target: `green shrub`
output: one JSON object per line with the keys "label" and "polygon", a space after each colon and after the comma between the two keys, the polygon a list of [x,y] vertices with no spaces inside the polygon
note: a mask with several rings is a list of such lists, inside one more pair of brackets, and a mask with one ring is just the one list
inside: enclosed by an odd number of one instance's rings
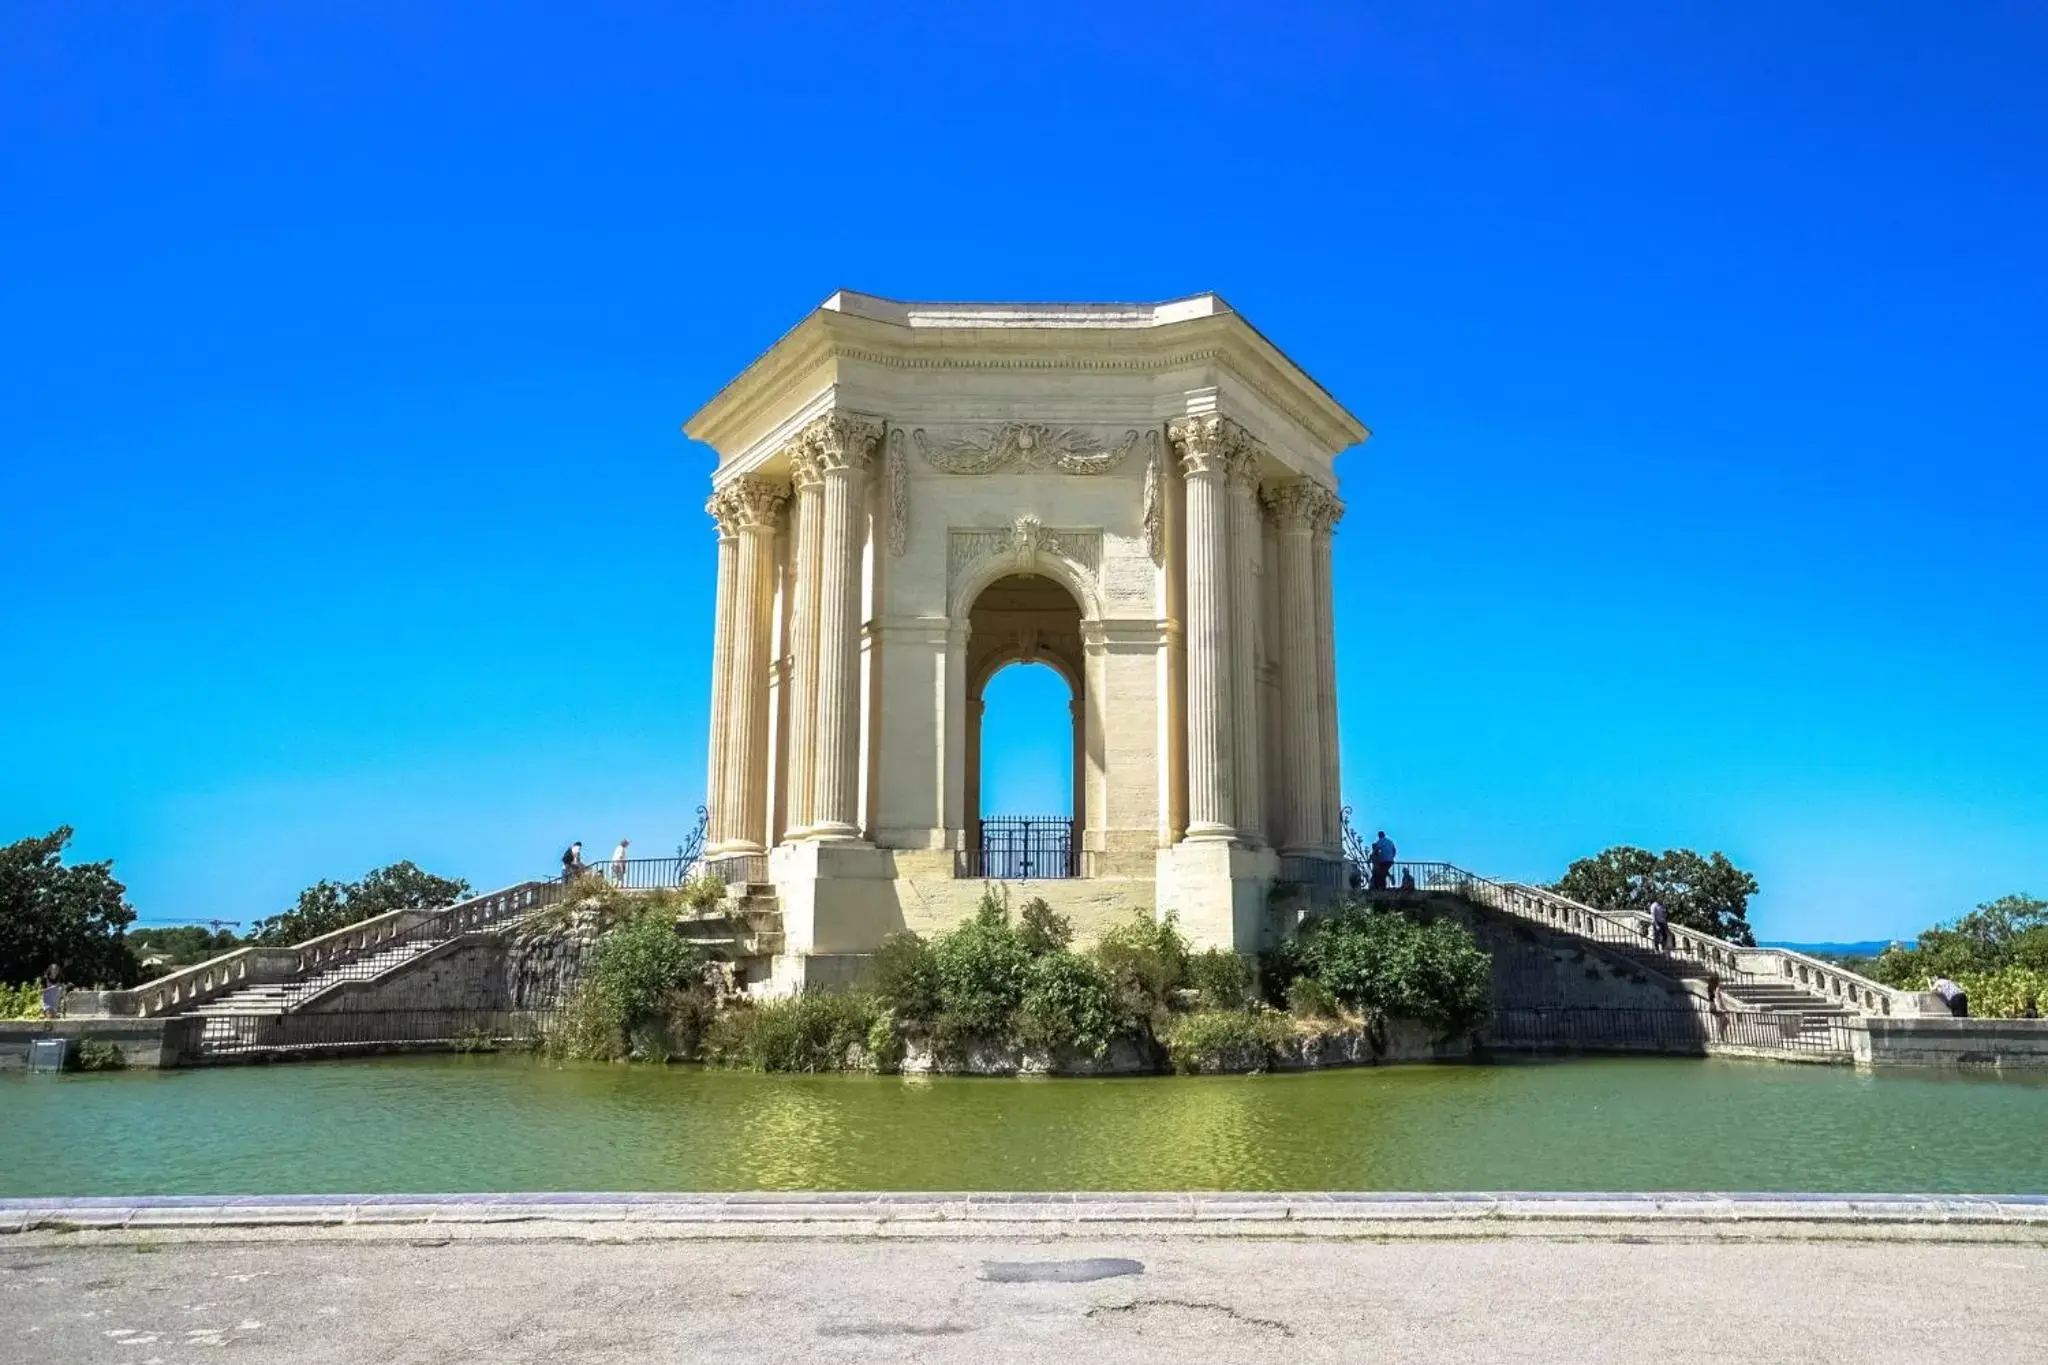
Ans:
{"label": "green shrub", "polygon": [[941,1010],[939,963],[931,945],[915,933],[905,931],[889,934],[869,964],[869,986],[883,1006],[907,1025],[926,1026]]}
{"label": "green shrub", "polygon": [[125,1070],[127,1065],[124,1054],[116,1044],[101,1039],[82,1038],[69,1053],[69,1065],[71,1069],[83,1072]]}
{"label": "green shrub", "polygon": [[726,889],[723,879],[716,872],[704,871],[689,877],[675,895],[682,908],[699,915],[723,902]]}
{"label": "green shrub", "polygon": [[878,1009],[869,1023],[866,1045],[870,1062],[876,1070],[885,1074],[894,1074],[900,1071],[906,1048],[902,1030],[896,1017],[885,1009]]}
{"label": "green shrub", "polygon": [[[2048,1008],[2048,972],[2024,966],[2008,966],[1997,971],[1963,972],[1951,978],[1966,993],[1971,1016],[1988,1018],[2021,1018],[2025,1005],[2031,1001],[2038,1012]],[[1897,985],[1902,989],[1922,991],[1932,990],[1932,976],[1924,973],[1907,977]]]}
{"label": "green shrub", "polygon": [[598,939],[584,977],[611,1001],[621,1018],[635,1024],[654,1012],[667,993],[699,983],[706,960],[701,949],[678,935],[670,904],[655,903],[622,920]]}
{"label": "green shrub", "polygon": [[581,980],[543,1033],[541,1048],[553,1057],[604,1061],[632,1056],[658,1061],[692,1053],[711,1009],[709,990],[703,986],[704,955],[701,949],[678,935],[674,921],[678,901],[673,893],[633,896],[613,890],[590,898],[614,921],[598,937]]}
{"label": "green shrub", "polygon": [[543,1024],[539,1041],[539,1050],[553,1059],[614,1060],[626,1055],[629,1044],[626,1034],[629,1021],[620,1015],[611,999],[589,979],[581,981],[557,1010]]}
{"label": "green shrub", "polygon": [[846,1069],[855,1046],[866,1048],[880,1013],[873,996],[853,993],[837,995],[803,995],[780,1000],[738,1004],[718,1014],[706,1032],[702,1048],[706,1061],[716,1065],[770,1072],[826,1072]]}
{"label": "green shrub", "polygon": [[1187,945],[1170,913],[1159,920],[1141,910],[1127,923],[1108,929],[1094,949],[1093,957],[1108,978],[1120,1016],[1129,1028],[1146,1030],[1156,1037],[1163,1035],[1175,992],[1188,984],[1189,958]]}
{"label": "green shrub", "polygon": [[1448,1034],[1470,1031],[1485,1021],[1491,1009],[1491,961],[1467,929],[1451,920],[1420,923],[1394,911],[1353,911],[1309,923],[1281,951],[1290,990],[1295,977],[1312,977],[1341,1004],[1371,1019],[1409,1018]]}
{"label": "green shrub", "polygon": [[42,1014],[41,991],[38,983],[31,982],[15,987],[0,983],[0,1019],[25,1019],[40,1018]]}
{"label": "green shrub", "polygon": [[1054,911],[1044,899],[1035,897],[1025,902],[1019,914],[1018,938],[1028,953],[1035,957],[1068,951],[1074,933],[1069,918]]}
{"label": "green shrub", "polygon": [[1298,1019],[1310,1020],[1333,1019],[1340,1013],[1338,1002],[1328,989],[1312,977],[1298,976],[1290,983],[1286,993],[1288,1012]]}
{"label": "green shrub", "polygon": [[941,1012],[960,1030],[994,1039],[1008,1038],[1023,995],[1031,957],[1010,923],[1007,906],[992,888],[973,917],[955,929],[939,936],[934,946]]}
{"label": "green shrub", "polygon": [[1109,978],[1093,960],[1068,952],[1054,951],[1032,959],[1019,1013],[1018,1034],[1022,1042],[1055,1051],[1078,1050],[1100,1058],[1120,1031],[1121,1021]]}
{"label": "green shrub", "polygon": [[1225,949],[1211,949],[1190,957],[1188,970],[1189,982],[1205,1008],[1216,1010],[1239,1009],[1245,1005],[1252,981],[1251,967],[1242,956]]}
{"label": "green shrub", "polygon": [[1255,1006],[1247,1009],[1198,1011],[1173,1018],[1166,1042],[1174,1070],[1185,1074],[1207,1069],[1260,1070],[1271,1064],[1273,1050],[1290,1038],[1292,1030],[1286,1017],[1263,1007]]}

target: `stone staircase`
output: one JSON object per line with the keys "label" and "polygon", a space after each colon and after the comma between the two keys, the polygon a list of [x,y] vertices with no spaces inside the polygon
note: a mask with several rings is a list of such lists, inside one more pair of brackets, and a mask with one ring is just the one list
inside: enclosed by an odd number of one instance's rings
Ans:
{"label": "stone staircase", "polygon": [[713,914],[678,920],[678,932],[683,938],[703,949],[710,958],[732,962],[738,986],[767,980],[772,959],[784,949],[782,917],[774,887],[768,882],[748,882],[729,887],[727,898]]}
{"label": "stone staircase", "polygon": [[344,981],[374,979],[401,968],[450,940],[446,937],[424,936],[353,958],[345,963],[290,980],[246,986],[191,1007],[186,1013],[206,1018],[199,1041],[202,1049],[232,1044],[249,1036],[250,1031],[242,1022],[274,1018],[300,1006],[309,999]]}
{"label": "stone staircase", "polygon": [[1604,911],[1569,900],[1546,888],[1483,878],[1446,863],[1398,864],[1400,886],[1375,895],[1443,893],[1573,938],[1608,958],[1681,985],[1712,1016],[1722,1041],[1736,1049],[1806,1060],[1847,1060],[1847,1025],[1861,1017],[1915,1012],[1912,998],[1859,975],[1789,950],[1739,945],[1672,924],[1667,949],[1653,948],[1648,915],[1626,911]]}

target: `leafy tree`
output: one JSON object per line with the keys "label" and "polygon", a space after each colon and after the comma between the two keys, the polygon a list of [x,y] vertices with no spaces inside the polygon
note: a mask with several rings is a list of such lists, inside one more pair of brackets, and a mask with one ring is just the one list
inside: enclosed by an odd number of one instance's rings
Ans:
{"label": "leafy tree", "polygon": [[1961,981],[1964,976],[1998,973],[2015,967],[2038,973],[2048,972],[2048,902],[2022,894],[2012,894],[1984,903],[1951,923],[1924,930],[1913,949],[1892,948],[1883,953],[1869,970],[1876,979],[1902,988],[1919,989],[1936,975]]}
{"label": "leafy tree", "polygon": [[0,982],[36,979],[53,961],[63,969],[70,984],[122,987],[136,982],[140,970],[124,934],[136,915],[125,899],[125,888],[112,874],[110,861],[64,866],[61,855],[73,836],[71,827],[61,827],[47,835],[24,839],[0,848]]}
{"label": "leafy tree", "polygon": [[1754,946],[1755,938],[1747,919],[1748,901],[1759,890],[1755,876],[1738,868],[1717,850],[1706,858],[1689,849],[1670,849],[1661,854],[1630,846],[1614,846],[1593,857],[1574,861],[1553,889],[1561,895],[1601,910],[1647,914],[1652,901],[1661,901],[1673,923],[1744,946]]}
{"label": "leafy tree", "polygon": [[204,925],[182,925],[170,927],[136,929],[127,935],[128,944],[139,959],[160,953],[166,960],[166,965],[154,971],[160,972],[198,963],[232,951],[242,945],[239,937],[230,929],[214,930]]}
{"label": "leafy tree", "polygon": [[301,892],[294,908],[254,924],[249,943],[273,946],[299,943],[392,911],[406,909],[436,909],[456,903],[471,894],[466,880],[443,878],[427,873],[408,860],[371,871],[358,881],[340,883],[323,880]]}

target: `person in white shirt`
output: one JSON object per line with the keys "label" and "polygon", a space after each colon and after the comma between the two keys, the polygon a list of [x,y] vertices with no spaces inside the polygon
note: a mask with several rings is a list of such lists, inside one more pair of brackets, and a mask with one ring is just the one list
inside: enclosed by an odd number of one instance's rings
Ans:
{"label": "person in white shirt", "polygon": [[1942,998],[1949,1008],[1953,1017],[1961,1018],[1968,1017],[1968,1004],[1966,992],[1955,982],[1945,977],[1936,977],[1932,984],[1933,990]]}
{"label": "person in white shirt", "polygon": [[622,838],[618,843],[612,855],[611,864],[614,883],[624,886],[627,871],[629,840]]}

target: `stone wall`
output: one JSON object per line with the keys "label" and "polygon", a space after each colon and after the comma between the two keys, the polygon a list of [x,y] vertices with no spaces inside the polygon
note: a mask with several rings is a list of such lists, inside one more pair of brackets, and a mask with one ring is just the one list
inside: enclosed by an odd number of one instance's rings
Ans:
{"label": "stone wall", "polygon": [[81,1018],[66,1017],[53,1020],[0,1021],[0,1069],[24,1069],[30,1044],[38,1038],[62,1037],[70,1040],[74,1052],[80,1041],[90,1039],[118,1046],[128,1067],[146,1069],[178,1066],[196,1055],[202,1019],[194,1016],[142,1018],[131,1017]]}
{"label": "stone wall", "polygon": [[2048,1070],[2048,1020],[2017,1020],[1921,1017],[1868,1017],[1851,1034],[1853,1052],[1858,1067],[1928,1066],[1996,1070]]}
{"label": "stone wall", "polygon": [[1112,879],[1108,878],[1021,880],[1000,883],[974,879],[902,877],[895,884],[902,906],[902,926],[928,938],[955,928],[975,914],[986,890],[993,885],[1007,889],[1013,919],[1029,899],[1042,897],[1053,910],[1071,920],[1077,947],[1092,944],[1108,929],[1127,922],[1140,912],[1152,914],[1155,900],[1153,879]]}
{"label": "stone wall", "polygon": [[1550,1049],[1668,1053],[1699,1055],[1727,1050],[1702,993],[1686,983],[1662,977],[1572,935],[1557,932],[1450,895],[1421,892],[1405,899],[1400,909],[1423,918],[1446,917],[1465,925],[1491,958],[1494,1016],[1484,1039],[1489,1046],[1505,1050]]}
{"label": "stone wall", "polygon": [[344,982],[307,1002],[304,1012],[371,1012],[425,1010],[546,1010],[562,1005],[578,981],[596,935],[595,923],[581,918],[558,930],[524,937],[509,932],[463,935],[369,980]]}

